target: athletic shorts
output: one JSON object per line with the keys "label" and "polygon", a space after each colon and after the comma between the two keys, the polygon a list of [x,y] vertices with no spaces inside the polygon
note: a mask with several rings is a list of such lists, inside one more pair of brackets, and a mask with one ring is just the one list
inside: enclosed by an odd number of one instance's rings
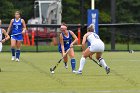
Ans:
{"label": "athletic shorts", "polygon": [[[58,50],[61,54],[62,52],[61,45],[58,46]],[[71,47],[69,46],[65,47],[64,48],[65,52]]]}
{"label": "athletic shorts", "polygon": [[99,42],[95,44],[91,44],[89,47],[90,51],[93,52],[104,52],[104,49],[105,47],[103,42]]}
{"label": "athletic shorts", "polygon": [[19,41],[23,41],[23,36],[24,35],[21,34],[17,35],[11,36],[11,39]]}

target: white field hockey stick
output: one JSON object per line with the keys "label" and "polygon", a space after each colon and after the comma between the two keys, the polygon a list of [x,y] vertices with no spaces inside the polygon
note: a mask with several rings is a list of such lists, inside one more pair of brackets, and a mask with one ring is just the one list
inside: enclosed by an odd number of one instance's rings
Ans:
{"label": "white field hockey stick", "polygon": [[59,64],[68,53],[70,49],[70,47],[66,52],[64,56],[59,60],[53,68],[50,68],[51,73],[56,69]]}
{"label": "white field hockey stick", "polygon": [[18,34],[13,34],[10,36],[15,36],[23,33],[16,33]]}

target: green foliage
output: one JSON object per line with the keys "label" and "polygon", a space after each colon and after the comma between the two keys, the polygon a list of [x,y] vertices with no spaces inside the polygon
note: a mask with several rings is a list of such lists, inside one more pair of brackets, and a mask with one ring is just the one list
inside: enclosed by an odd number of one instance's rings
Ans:
{"label": "green foliage", "polygon": [[0,0],[0,19],[4,20],[3,21],[3,23],[4,23],[11,21],[8,19],[11,19],[13,15],[12,14],[14,10],[14,4],[13,6],[12,2],[10,2],[7,0]]}
{"label": "green foliage", "polygon": [[2,19],[3,23],[9,23],[10,21],[14,16],[14,12],[17,10],[21,11],[23,15],[22,16],[26,21],[32,17],[33,15],[33,8],[34,0],[0,0],[0,18]]}
{"label": "green foliage", "polygon": [[[34,8],[33,10],[34,2],[36,0],[0,0],[0,19],[4,20],[3,21],[3,23],[9,23],[9,22],[14,16],[14,11],[16,10],[20,10],[22,12],[22,16],[25,20],[27,22],[32,16],[33,18],[34,12]],[[116,18],[117,22],[139,22],[140,20],[140,14],[139,10],[140,6],[140,0],[116,0]],[[63,10],[62,16],[64,17],[61,19],[67,23],[74,23],[76,24],[81,23],[81,0],[62,0]],[[95,5],[96,9],[99,9],[99,23],[110,23],[111,20],[110,15],[110,0],[96,0]],[[91,0],[84,0],[84,23],[87,23],[87,9],[90,9],[91,7]]]}
{"label": "green foliage", "polygon": [[80,1],[78,0],[62,0],[62,5],[63,5],[62,9],[63,9],[62,15],[63,17],[62,21],[66,22],[67,23],[80,23],[80,16],[81,18],[80,11],[80,6],[79,5]]}
{"label": "green foliage", "polygon": [[116,14],[117,22],[140,22],[140,14],[139,10],[140,6],[140,0],[116,0],[117,1],[117,5],[116,9],[117,7],[116,11],[117,10]]}
{"label": "green foliage", "polygon": [[[34,9],[33,8],[34,4],[34,0],[12,0],[13,3],[15,10],[20,10],[22,14],[22,18],[23,18],[27,21],[29,19],[35,15],[33,15],[34,13]],[[10,0],[8,0],[10,1],[12,1]]]}
{"label": "green foliage", "polygon": [[95,4],[95,8],[99,10],[99,23],[110,23],[111,19],[110,14],[110,0],[96,0]]}

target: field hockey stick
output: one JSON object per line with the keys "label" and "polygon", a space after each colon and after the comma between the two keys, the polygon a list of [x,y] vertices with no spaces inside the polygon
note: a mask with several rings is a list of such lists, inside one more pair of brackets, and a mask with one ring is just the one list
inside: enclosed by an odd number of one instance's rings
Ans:
{"label": "field hockey stick", "polygon": [[23,33],[16,33],[18,34],[13,34],[10,36],[15,36]]}
{"label": "field hockey stick", "polygon": [[68,53],[70,49],[70,47],[66,52],[64,56],[59,60],[53,68],[50,68],[50,70],[51,72],[55,70],[59,64]]}
{"label": "field hockey stick", "polygon": [[90,58],[91,60],[99,66],[102,67],[97,61],[92,58]]}

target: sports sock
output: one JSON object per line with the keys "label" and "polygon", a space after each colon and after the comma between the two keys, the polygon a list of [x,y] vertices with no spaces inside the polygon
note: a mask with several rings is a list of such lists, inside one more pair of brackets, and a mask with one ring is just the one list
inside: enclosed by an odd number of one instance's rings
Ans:
{"label": "sports sock", "polygon": [[82,71],[84,66],[86,62],[86,60],[83,56],[80,61],[80,64],[79,71]]}
{"label": "sports sock", "polygon": [[76,61],[73,57],[71,60],[71,64],[72,70],[75,70],[76,65]]}
{"label": "sports sock", "polygon": [[67,62],[64,62],[64,65],[67,66]]}
{"label": "sports sock", "polygon": [[11,48],[12,56],[15,56],[15,49],[13,48]]}
{"label": "sports sock", "polygon": [[104,59],[103,58],[99,58],[99,61],[101,65],[102,65],[105,69],[107,65]]}
{"label": "sports sock", "polygon": [[19,60],[20,54],[20,50],[16,50],[16,58],[18,58]]}

